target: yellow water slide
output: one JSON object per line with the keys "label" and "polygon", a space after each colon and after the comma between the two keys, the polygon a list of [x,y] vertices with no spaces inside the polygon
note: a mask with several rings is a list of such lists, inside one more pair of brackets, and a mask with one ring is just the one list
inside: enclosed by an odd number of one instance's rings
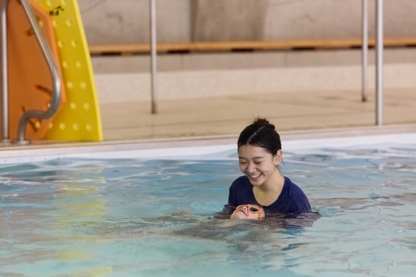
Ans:
{"label": "yellow water slide", "polygon": [[[30,4],[45,38],[49,45],[60,74],[62,91],[60,105],[56,114],[51,119],[31,119],[26,128],[26,139],[33,140],[47,139],[52,140],[77,141],[101,141],[103,138],[100,112],[96,89],[89,52],[77,1],[73,0],[30,0]],[[7,12],[8,70],[9,90],[9,131],[11,138],[15,138],[18,122],[23,113],[28,110],[46,111],[50,102],[52,90],[52,82],[49,70],[33,31],[25,14],[22,5],[19,0],[10,0]]]}

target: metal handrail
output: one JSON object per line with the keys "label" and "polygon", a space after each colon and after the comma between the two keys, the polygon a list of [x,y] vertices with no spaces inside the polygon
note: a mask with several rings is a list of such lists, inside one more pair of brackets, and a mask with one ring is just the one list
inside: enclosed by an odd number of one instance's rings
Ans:
{"label": "metal handrail", "polygon": [[[376,125],[383,126],[383,50],[384,46],[383,37],[383,0],[376,0],[376,24],[377,28],[376,51]],[[157,70],[156,65],[157,53],[156,49],[157,45],[156,40],[156,0],[150,0],[149,4],[150,6],[149,14],[150,20],[151,55],[151,113],[157,113],[157,100],[156,96],[157,90]],[[363,27],[362,36],[362,87],[361,100],[366,103],[367,99],[367,84],[368,52],[368,0],[362,0],[362,29]]]}
{"label": "metal handrail", "polygon": [[[25,142],[26,132],[26,125],[31,118],[47,119],[53,116],[58,110],[62,95],[61,90],[61,80],[59,74],[58,68],[48,44],[45,39],[39,26],[28,0],[21,0],[22,5],[39,44],[43,54],[47,62],[52,78],[52,98],[48,110],[44,112],[43,111],[31,110],[25,112],[20,119],[17,132],[17,142],[21,143]],[[6,13],[9,0],[3,0],[1,7],[2,25],[2,50],[1,54],[2,54],[3,98],[3,130],[8,127],[7,120],[8,122],[8,114],[4,111],[4,106],[7,106],[8,97],[7,96],[8,92],[7,79],[7,27],[5,23],[7,19]],[[8,139],[8,133],[6,131],[7,137],[5,137],[3,132],[3,139]]]}
{"label": "metal handrail", "polygon": [[362,98],[362,102],[366,102],[367,100],[367,80],[368,58],[368,0],[362,0]]}
{"label": "metal handrail", "polygon": [[383,0],[376,0],[376,29],[377,27],[376,36],[376,102],[376,125],[381,126],[383,125]]}
{"label": "metal handrail", "polygon": [[150,31],[151,53],[151,113],[156,114],[158,109],[157,108],[157,52],[156,29],[156,0],[150,0],[149,4],[150,8],[149,13],[150,11]]}
{"label": "metal handrail", "polygon": [[9,0],[2,0],[0,8],[1,9],[0,13],[1,19],[1,60],[2,66],[1,64],[2,76],[2,98],[1,96],[2,104],[2,140],[6,142],[9,138],[8,121],[8,70],[7,65],[8,67],[7,46],[7,14],[6,16]]}

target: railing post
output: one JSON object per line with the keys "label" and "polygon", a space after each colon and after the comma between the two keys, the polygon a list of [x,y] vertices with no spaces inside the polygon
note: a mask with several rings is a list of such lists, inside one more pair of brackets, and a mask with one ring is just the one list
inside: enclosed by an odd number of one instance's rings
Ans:
{"label": "railing post", "polygon": [[376,5],[376,29],[377,27],[376,36],[376,125],[381,126],[383,125],[383,0],[377,0]]}
{"label": "railing post", "polygon": [[367,100],[367,83],[368,61],[368,0],[362,0],[362,102],[366,102]]}
{"label": "railing post", "polygon": [[151,113],[156,115],[157,111],[157,55],[156,32],[156,0],[150,0],[150,29],[151,51]]}
{"label": "railing post", "polygon": [[1,29],[1,62],[2,84],[1,88],[2,90],[1,97],[2,119],[1,125],[2,135],[2,141],[8,141],[10,137],[9,136],[9,127],[8,123],[9,119],[8,110],[8,73],[7,40],[7,9],[9,0],[2,0],[0,5]]}

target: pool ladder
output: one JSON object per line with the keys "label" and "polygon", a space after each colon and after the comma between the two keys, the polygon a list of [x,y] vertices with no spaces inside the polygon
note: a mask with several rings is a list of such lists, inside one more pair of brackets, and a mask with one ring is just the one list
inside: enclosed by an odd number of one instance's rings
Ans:
{"label": "pool ladder", "polygon": [[[61,101],[62,92],[61,89],[61,82],[59,74],[59,71],[48,44],[45,39],[39,26],[35,15],[32,10],[29,0],[20,0],[24,10],[36,37],[49,68],[52,78],[52,97],[51,102],[47,111],[30,110],[25,112],[20,119],[18,126],[16,143],[23,144],[29,143],[26,139],[26,128],[27,124],[31,118],[48,119],[52,117],[57,111]],[[0,16],[1,32],[1,60],[2,82],[2,95],[1,99],[2,115],[2,141],[6,142],[10,141],[8,127],[8,82],[7,37],[7,8],[10,0],[1,0],[0,6],[1,12]]]}

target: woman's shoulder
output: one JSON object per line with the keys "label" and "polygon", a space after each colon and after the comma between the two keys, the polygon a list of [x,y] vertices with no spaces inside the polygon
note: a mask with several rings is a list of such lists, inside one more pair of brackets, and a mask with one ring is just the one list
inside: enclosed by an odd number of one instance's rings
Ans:
{"label": "woman's shoulder", "polygon": [[286,190],[285,194],[286,194],[291,201],[295,204],[297,208],[296,212],[299,211],[310,211],[311,209],[308,198],[301,188],[290,180],[289,178],[285,177],[285,181],[284,190]]}

